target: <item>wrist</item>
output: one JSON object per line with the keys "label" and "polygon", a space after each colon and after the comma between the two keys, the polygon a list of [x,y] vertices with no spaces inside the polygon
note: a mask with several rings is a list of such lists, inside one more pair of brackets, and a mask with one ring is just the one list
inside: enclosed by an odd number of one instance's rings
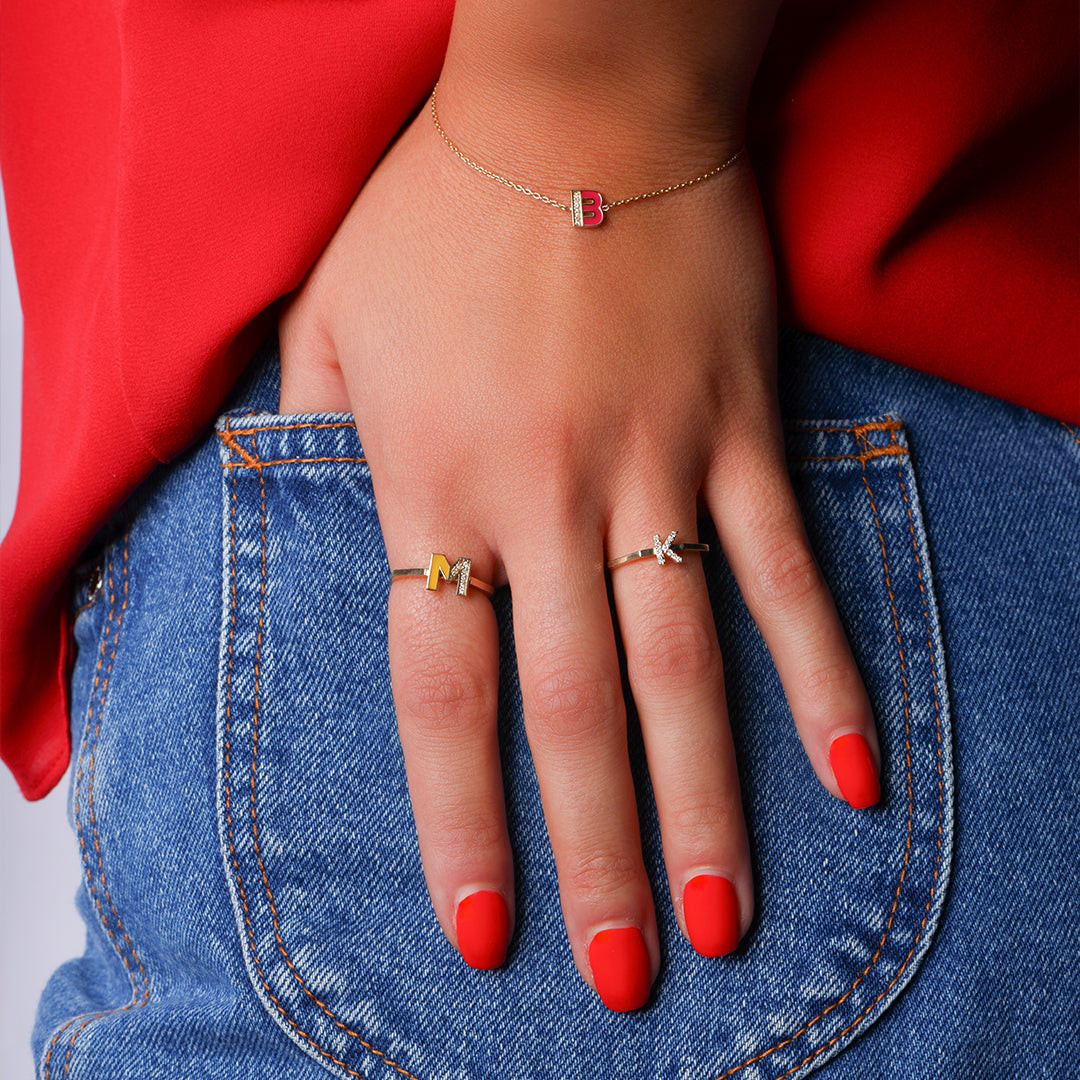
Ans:
{"label": "wrist", "polygon": [[488,167],[558,189],[596,185],[615,198],[684,179],[724,160],[742,144],[746,98],[775,13],[775,2],[758,5],[692,0],[672,15],[666,6],[635,0],[508,0],[498,4],[459,0],[439,90],[439,114],[457,145]]}

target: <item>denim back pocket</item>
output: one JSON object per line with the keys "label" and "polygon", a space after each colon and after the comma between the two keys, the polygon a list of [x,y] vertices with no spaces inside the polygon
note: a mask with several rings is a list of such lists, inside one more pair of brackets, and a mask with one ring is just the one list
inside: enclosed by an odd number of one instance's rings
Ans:
{"label": "denim back pocket", "polygon": [[423,1080],[594,1077],[779,1080],[812,1072],[870,1027],[911,979],[934,934],[948,878],[952,831],[952,775],[944,664],[927,547],[904,430],[897,420],[795,423],[788,430],[790,468],[814,548],[828,578],[874,704],[883,754],[883,802],[871,811],[855,812],[820,788],[803,754],[774,667],[720,554],[707,556],[709,583],[724,652],[728,695],[755,862],[758,918],[734,956],[703,959],[681,938],[670,909],[655,812],[632,711],[631,740],[645,853],[657,900],[664,966],[648,1008],[633,1014],[609,1013],[573,967],[559,909],[556,876],[523,727],[513,650],[512,610],[505,589],[495,596],[502,635],[500,734],[509,822],[517,868],[517,928],[507,962],[497,973],[468,970],[443,938],[427,898],[395,724],[386,657],[386,606],[389,578],[367,466],[350,417],[246,414],[219,420],[224,546],[218,704],[218,815],[223,863],[251,985],[271,1020],[304,1052],[340,1076]]}

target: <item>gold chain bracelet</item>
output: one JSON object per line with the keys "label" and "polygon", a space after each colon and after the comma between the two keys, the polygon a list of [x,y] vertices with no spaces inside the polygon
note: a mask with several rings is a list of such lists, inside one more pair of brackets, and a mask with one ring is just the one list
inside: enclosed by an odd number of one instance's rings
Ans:
{"label": "gold chain bracelet", "polygon": [[617,207],[663,195],[695,185],[716,176],[735,162],[744,152],[745,144],[723,163],[700,175],[683,182],[608,203],[604,202],[602,195],[598,191],[586,189],[572,190],[570,205],[562,203],[528,187],[517,183],[489,169],[470,158],[452,141],[439,120],[436,103],[438,84],[432,90],[430,107],[434,124],[440,136],[455,156],[476,172],[504,186],[563,212],[570,212],[573,226],[594,227],[603,223],[605,213]]}

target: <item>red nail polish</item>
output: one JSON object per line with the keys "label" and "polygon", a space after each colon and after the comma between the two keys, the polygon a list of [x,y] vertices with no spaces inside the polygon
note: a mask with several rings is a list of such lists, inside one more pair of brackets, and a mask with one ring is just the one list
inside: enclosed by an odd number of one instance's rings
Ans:
{"label": "red nail polish", "polygon": [[740,934],[738,900],[734,887],[730,881],[719,875],[701,874],[690,879],[684,888],[683,901],[686,926],[692,946],[699,954],[710,957],[720,956],[732,952],[739,942]]}
{"label": "red nail polish", "polygon": [[602,930],[595,935],[589,947],[589,960],[598,993],[606,1006],[613,1011],[629,1011],[642,1007],[648,1000],[651,983],[650,961],[642,934],[637,928],[628,927]]}
{"label": "red nail polish", "polygon": [[509,939],[509,917],[506,903],[499,892],[483,890],[466,895],[459,903],[456,914],[456,929],[459,949],[468,966],[479,969],[493,969],[502,965],[505,960]]}
{"label": "red nail polish", "polygon": [[878,802],[880,795],[880,785],[874,761],[867,740],[860,734],[852,733],[840,736],[832,742],[829,753],[829,760],[837,782],[843,796],[853,808],[860,809],[872,806]]}

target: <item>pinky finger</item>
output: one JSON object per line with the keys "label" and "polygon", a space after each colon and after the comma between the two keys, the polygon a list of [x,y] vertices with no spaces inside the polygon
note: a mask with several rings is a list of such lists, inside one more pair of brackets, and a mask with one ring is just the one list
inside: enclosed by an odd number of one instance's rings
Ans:
{"label": "pinky finger", "polygon": [[712,478],[707,486],[709,502],[726,555],[746,603],[770,650],[808,758],[824,787],[859,810],[874,805],[880,797],[880,754],[870,702],[828,587],[811,549],[777,441],[762,440],[757,451],[745,458],[736,478],[728,476],[723,484]]}

